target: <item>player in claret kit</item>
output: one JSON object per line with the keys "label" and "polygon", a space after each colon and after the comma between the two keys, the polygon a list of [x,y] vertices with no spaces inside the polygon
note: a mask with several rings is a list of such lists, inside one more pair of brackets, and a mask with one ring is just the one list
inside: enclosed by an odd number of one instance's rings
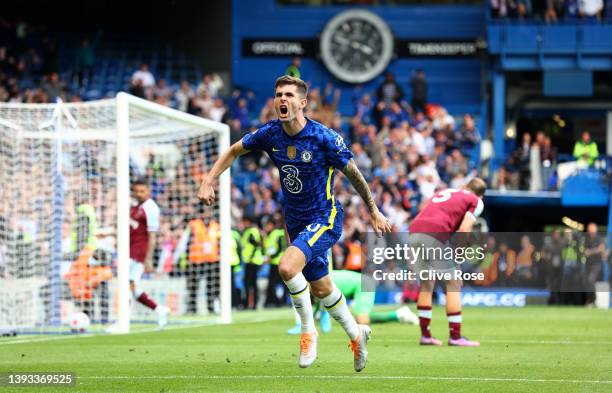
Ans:
{"label": "player in claret kit", "polygon": [[[474,178],[462,189],[446,189],[435,194],[428,203],[415,218],[409,227],[411,247],[446,248],[448,245],[447,241],[454,232],[470,232],[473,226],[484,207],[482,200],[487,185],[481,178]],[[461,280],[449,280],[445,282],[446,288],[446,309],[450,333],[448,344],[452,346],[480,346],[479,342],[469,340],[461,335],[462,316],[461,311]],[[442,345],[441,341],[431,336],[429,325],[432,317],[432,294],[435,284],[435,280],[421,280],[417,304],[417,308],[421,330],[420,345]],[[439,272],[452,272],[460,267],[453,261],[446,261],[419,259],[415,266],[417,271],[428,270]]]}
{"label": "player in claret kit", "polygon": [[378,210],[367,184],[357,167],[342,137],[332,130],[304,116],[303,110],[307,103],[307,85],[301,80],[287,75],[276,79],[274,104],[278,119],[269,122],[234,145],[220,157],[202,183],[198,196],[208,206],[214,202],[213,181],[241,155],[253,150],[262,150],[266,152],[279,170],[283,194],[283,211],[290,244],[279,262],[279,273],[291,294],[294,306],[300,316],[302,329],[300,341],[299,367],[309,367],[317,357],[317,333],[314,322],[310,291],[342,326],[349,337],[354,356],[354,369],[360,372],[365,366],[367,359],[366,344],[372,331],[367,325],[358,325],[351,313],[344,297],[329,277],[327,252],[341,235],[343,210],[333,195],[334,170],[339,169],[345,174],[360,195],[369,211],[372,228],[378,233],[391,231],[389,222]]}
{"label": "player in claret kit", "polygon": [[157,235],[160,225],[160,210],[157,204],[150,197],[150,188],[147,181],[140,179],[132,183],[132,191],[136,204],[132,206],[130,213],[130,267],[129,271],[130,289],[135,299],[140,303],[149,308],[157,313],[159,327],[162,328],[167,324],[167,317],[169,310],[166,306],[159,305],[152,299],[141,289],[140,284],[141,278],[144,272],[153,272],[153,263],[152,263],[157,241]]}

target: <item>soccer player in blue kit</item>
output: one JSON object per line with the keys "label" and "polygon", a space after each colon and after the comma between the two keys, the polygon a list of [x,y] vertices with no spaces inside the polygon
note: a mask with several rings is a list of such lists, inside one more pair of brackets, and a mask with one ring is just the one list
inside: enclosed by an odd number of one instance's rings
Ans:
{"label": "soccer player in blue kit", "polygon": [[233,145],[221,155],[202,183],[197,197],[207,205],[213,205],[215,195],[212,185],[216,178],[231,165],[236,158],[252,150],[264,150],[278,168],[281,177],[283,198],[282,202],[286,228],[291,243],[279,262],[279,273],[290,292],[294,306],[300,317],[302,329],[298,365],[303,368],[310,366],[317,357],[317,336],[309,290],[325,307],[333,318],[341,324],[350,339],[350,346],[353,352],[355,371],[361,371],[365,367],[368,353],[366,346],[371,334],[371,327],[357,324],[341,292],[333,283],[329,275],[328,251],[339,238],[342,231],[343,209],[333,196],[334,170],[338,169],[342,171],[362,198],[369,211],[372,229],[378,234],[392,231],[389,222],[378,210],[366,181],[358,169],[342,137],[332,130],[304,116],[303,110],[307,104],[307,86],[303,80],[289,76],[282,76],[276,80],[274,103],[278,119],[269,122]]}

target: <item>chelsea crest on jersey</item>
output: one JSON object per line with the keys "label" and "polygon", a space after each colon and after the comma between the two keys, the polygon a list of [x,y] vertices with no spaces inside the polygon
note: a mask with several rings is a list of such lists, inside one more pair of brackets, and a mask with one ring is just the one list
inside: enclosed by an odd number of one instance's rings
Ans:
{"label": "chelsea crest on jersey", "polygon": [[283,194],[282,202],[287,226],[308,224],[319,221],[326,222],[330,214],[341,209],[333,197],[334,169],[342,170],[353,156],[340,135],[334,131],[317,122],[307,118],[307,122],[303,130],[294,136],[290,136],[282,129],[280,121],[276,120],[270,122],[243,138],[243,147],[247,150],[261,150],[266,151],[278,169],[281,179]]}

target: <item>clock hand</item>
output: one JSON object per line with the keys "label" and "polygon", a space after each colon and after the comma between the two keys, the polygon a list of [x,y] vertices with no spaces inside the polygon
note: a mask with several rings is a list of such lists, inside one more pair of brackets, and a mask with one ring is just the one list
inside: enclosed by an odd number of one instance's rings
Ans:
{"label": "clock hand", "polygon": [[335,35],[334,38],[335,42],[339,44],[344,46],[348,46],[350,44],[349,40],[343,37]]}
{"label": "clock hand", "polygon": [[373,49],[369,46],[361,43],[357,41],[354,41],[352,42],[352,46],[354,49],[358,49],[367,55],[371,55],[373,53]]}
{"label": "clock hand", "polygon": [[364,44],[361,44],[360,49],[363,52],[367,55],[371,55],[373,53],[373,49],[369,46]]}

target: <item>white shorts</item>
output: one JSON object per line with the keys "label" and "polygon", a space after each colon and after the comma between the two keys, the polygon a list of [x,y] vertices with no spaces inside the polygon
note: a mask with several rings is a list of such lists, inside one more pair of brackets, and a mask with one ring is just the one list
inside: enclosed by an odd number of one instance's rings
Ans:
{"label": "white shorts", "polygon": [[144,272],[144,263],[136,261],[132,259],[130,259],[129,278],[129,280],[135,282],[135,283],[139,283]]}

